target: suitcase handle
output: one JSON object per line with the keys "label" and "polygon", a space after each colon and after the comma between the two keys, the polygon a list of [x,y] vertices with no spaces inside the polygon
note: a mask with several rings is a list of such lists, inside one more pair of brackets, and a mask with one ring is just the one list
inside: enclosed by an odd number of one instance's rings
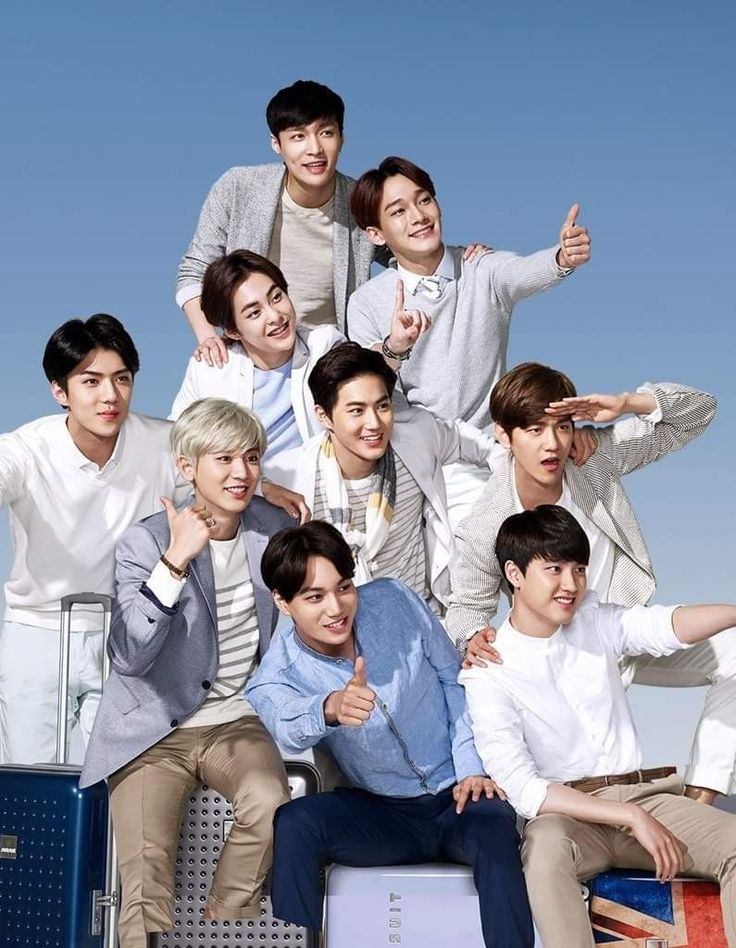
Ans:
{"label": "suitcase handle", "polygon": [[[107,642],[109,634],[113,599],[109,595],[85,592],[67,595],[61,598],[61,634],[59,664],[59,698],[57,714],[57,744],[56,753],[57,763],[66,763],[67,753],[67,705],[68,699],[71,632],[71,613],[74,605],[101,605],[103,610],[102,675],[103,688],[110,671],[110,661],[107,651]],[[93,913],[108,909],[104,927],[104,948],[114,948],[117,944],[117,912],[119,885],[117,865],[117,850],[113,834],[111,814],[108,807],[107,826],[105,893],[96,895]]]}
{"label": "suitcase handle", "polygon": [[106,646],[109,633],[112,599],[109,595],[85,592],[68,595],[61,598],[61,634],[59,660],[59,681],[57,715],[57,729],[56,762],[64,765],[67,761],[67,739],[68,733],[67,716],[71,631],[71,614],[73,605],[101,605],[103,609],[103,656],[102,677],[103,685],[109,674],[110,664]]}

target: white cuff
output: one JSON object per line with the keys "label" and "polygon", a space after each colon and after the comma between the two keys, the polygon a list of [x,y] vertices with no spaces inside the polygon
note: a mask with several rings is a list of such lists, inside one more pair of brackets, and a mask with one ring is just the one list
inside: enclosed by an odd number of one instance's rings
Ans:
{"label": "white cuff", "polygon": [[189,284],[177,290],[175,297],[176,304],[181,308],[190,300],[201,296],[202,286],[201,284]]}
{"label": "white cuff", "polygon": [[157,598],[162,605],[168,608],[172,608],[178,600],[185,580],[175,578],[165,565],[160,560],[153,569],[146,584],[151,593]]}

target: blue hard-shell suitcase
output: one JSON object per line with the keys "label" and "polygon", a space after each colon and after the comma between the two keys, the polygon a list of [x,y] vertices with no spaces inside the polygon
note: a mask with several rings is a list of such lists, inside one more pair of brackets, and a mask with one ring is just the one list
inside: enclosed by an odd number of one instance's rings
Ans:
{"label": "blue hard-shell suitcase", "polygon": [[107,789],[103,782],[81,791],[78,786],[80,767],[65,765],[70,619],[72,605],[96,603],[104,608],[105,640],[109,629],[111,597],[89,594],[63,597],[57,749],[58,764],[29,766],[11,765],[0,767],[0,947],[9,948],[112,948],[116,945],[115,920],[116,894],[112,891],[116,880],[115,862],[108,810]]}

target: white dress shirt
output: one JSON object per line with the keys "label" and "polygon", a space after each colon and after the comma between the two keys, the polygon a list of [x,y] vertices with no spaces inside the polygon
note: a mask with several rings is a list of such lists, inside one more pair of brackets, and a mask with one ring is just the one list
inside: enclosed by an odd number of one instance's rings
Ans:
{"label": "white dress shirt", "polygon": [[477,749],[486,770],[506,792],[511,804],[523,817],[534,818],[545,799],[549,785],[587,777],[630,772],[642,767],[641,748],[620,676],[618,657],[642,654],[667,655],[685,647],[674,634],[671,617],[676,606],[626,607],[602,603],[589,591],[569,625],[559,627],[548,639],[527,636],[514,629],[508,618],[499,629],[495,644],[503,658],[503,664],[463,670],[458,678],[465,688]]}
{"label": "white dress shirt", "polygon": [[[173,496],[176,480],[169,444],[170,422],[130,413],[120,430],[112,456],[101,469],[78,450],[67,429],[65,413],[41,418],[0,437],[0,504],[9,506],[14,559],[10,576],[5,585],[5,621],[59,630],[61,596],[84,591],[113,594],[114,544],[122,532],[133,522],[161,509],[160,496]],[[73,630],[99,630],[100,612],[81,608],[74,611]]]}

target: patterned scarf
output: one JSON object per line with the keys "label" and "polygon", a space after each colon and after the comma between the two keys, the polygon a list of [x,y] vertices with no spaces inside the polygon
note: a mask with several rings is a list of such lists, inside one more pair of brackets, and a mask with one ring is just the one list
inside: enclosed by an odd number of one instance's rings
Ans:
{"label": "patterned scarf", "polygon": [[361,586],[372,579],[369,565],[387,540],[390,525],[393,515],[396,496],[396,470],[393,450],[390,445],[378,462],[371,477],[370,489],[366,511],[366,533],[353,528],[348,492],[328,434],[322,441],[318,458],[318,467],[326,495],[330,521],[341,533],[350,547],[354,557],[356,566],[355,583]]}

